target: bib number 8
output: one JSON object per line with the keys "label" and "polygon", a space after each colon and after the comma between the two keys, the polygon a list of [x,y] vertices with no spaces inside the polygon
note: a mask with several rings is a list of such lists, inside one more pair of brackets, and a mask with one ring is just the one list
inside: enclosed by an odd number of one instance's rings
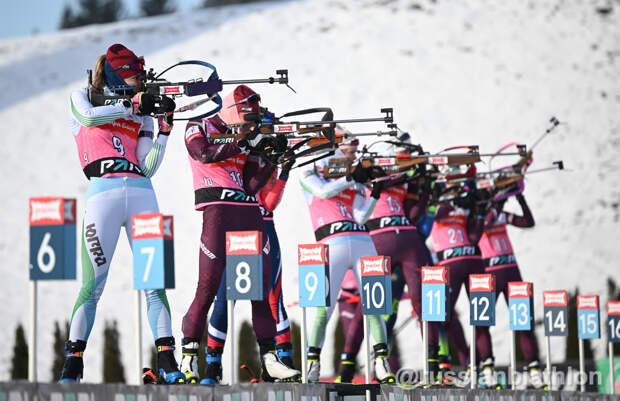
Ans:
{"label": "bib number 8", "polygon": [[251,281],[249,276],[250,274],[250,265],[246,262],[240,262],[236,267],[236,272],[235,287],[237,291],[241,294],[245,294],[249,292],[251,288]]}

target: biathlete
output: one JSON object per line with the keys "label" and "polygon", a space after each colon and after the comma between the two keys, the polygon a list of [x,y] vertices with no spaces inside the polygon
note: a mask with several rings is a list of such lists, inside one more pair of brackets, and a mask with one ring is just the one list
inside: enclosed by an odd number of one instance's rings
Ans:
{"label": "biathlete", "polygon": [[[66,359],[59,382],[78,382],[83,376],[83,354],[94,323],[97,304],[104,289],[120,230],[124,225],[130,244],[132,240],[131,215],[158,212],[158,204],[150,179],[161,164],[172,125],[172,115],[175,105],[171,99],[164,97],[157,113],[163,115],[158,118],[159,131],[155,141],[153,119],[148,115],[156,111],[154,97],[141,91],[144,79],[144,60],[121,44],[114,44],[97,60],[92,88],[73,92],[70,99],[71,125],[82,169],[89,181],[83,222],[81,255],[83,283],[72,314],[69,338],[66,344]],[[174,341],[171,328],[170,310],[165,290],[145,290],[148,320],[157,348],[157,363],[160,374],[166,383],[184,382],[185,378],[178,368],[174,355]],[[120,100],[113,104],[95,105],[89,101],[89,91],[107,95],[133,95],[130,100]]]}
{"label": "biathlete", "polygon": [[[359,288],[361,285],[361,267],[360,258],[364,256],[376,256],[377,252],[364,224],[370,216],[379,196],[381,187],[374,187],[370,200],[366,201],[364,186],[358,184],[368,182],[373,172],[358,165],[351,175],[335,179],[326,179],[322,173],[331,158],[348,158],[353,161],[359,142],[356,138],[343,141],[333,156],[319,160],[305,170],[300,181],[309,209],[316,240],[329,245],[330,261],[330,307],[310,308],[310,321],[313,322],[307,354],[310,365],[308,369],[308,381],[317,382],[320,376],[320,353],[324,342],[326,326],[336,304],[339,290],[346,270],[353,269]],[[383,319],[377,315],[370,315],[369,319],[371,327],[370,331],[375,343],[374,348],[374,375],[380,383],[394,382],[394,376],[389,369],[386,328]],[[342,133],[342,128],[337,128]]]}
{"label": "biathlete", "polygon": [[[259,347],[263,380],[269,381],[294,379],[299,376],[299,372],[289,368],[280,361],[275,352],[276,325],[269,304],[269,297],[271,277],[268,238],[255,194],[266,182],[276,168],[268,164],[261,167],[259,157],[243,148],[237,142],[219,143],[214,139],[218,134],[231,133],[248,134],[255,125],[244,120],[245,114],[258,112],[260,96],[247,86],[240,85],[224,99],[222,110],[214,117],[189,122],[186,128],[185,141],[193,176],[195,196],[195,209],[203,213],[203,227],[200,240],[199,263],[199,276],[195,297],[183,319],[183,356],[181,368],[191,380],[198,380],[197,358],[200,341],[205,328],[208,311],[218,291],[226,266],[226,231],[260,230],[262,236],[263,278],[263,301],[252,301],[253,324]],[[221,363],[221,353],[207,347],[207,369],[213,363]],[[205,372],[204,384],[212,383],[212,372]]]}

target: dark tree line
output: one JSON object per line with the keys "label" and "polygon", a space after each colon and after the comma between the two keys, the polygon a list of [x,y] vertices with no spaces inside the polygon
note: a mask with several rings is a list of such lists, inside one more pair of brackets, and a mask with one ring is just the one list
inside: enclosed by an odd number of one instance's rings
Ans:
{"label": "dark tree line", "polygon": [[[126,15],[122,0],[80,0],[77,10],[72,9],[70,5],[65,5],[61,18],[60,25],[60,29],[64,29],[93,24],[106,23],[118,21],[126,17]],[[176,10],[173,0],[140,0],[140,11],[142,16],[152,16],[171,13]]]}

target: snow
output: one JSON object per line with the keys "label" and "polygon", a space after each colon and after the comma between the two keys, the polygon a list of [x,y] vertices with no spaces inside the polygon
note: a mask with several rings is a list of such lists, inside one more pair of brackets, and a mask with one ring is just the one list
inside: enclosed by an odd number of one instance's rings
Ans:
{"label": "snow", "polygon": [[[607,277],[617,275],[620,180],[618,175],[620,142],[620,89],[617,79],[620,50],[620,16],[617,11],[601,17],[592,2],[524,1],[462,1],[382,0],[372,1],[308,0],[228,7],[89,27],[33,37],[0,40],[0,119],[4,127],[5,145],[0,148],[0,164],[5,172],[0,240],[3,282],[0,297],[1,334],[12,345],[16,324],[28,322],[28,252],[27,199],[32,196],[57,195],[78,198],[78,215],[82,215],[87,183],[79,168],[68,124],[68,93],[85,85],[85,71],[110,44],[121,42],[146,57],[147,65],[158,70],[183,59],[203,59],[216,65],[222,79],[255,78],[273,75],[276,69],[288,67],[297,96],[282,86],[255,85],[267,106],[279,113],[305,107],[332,106],[337,118],[378,116],[380,107],[393,107],[397,123],[430,151],[453,145],[477,144],[488,153],[511,141],[532,144],[547,127],[548,118],[555,116],[564,123],[536,149],[534,168],[547,166],[553,160],[563,159],[569,172],[532,175],[527,181],[526,194],[537,223],[533,230],[509,229],[524,279],[535,282],[537,314],[542,310],[541,291],[579,287],[582,293],[600,294],[605,302]],[[195,292],[201,215],[194,211],[191,175],[182,138],[183,124],[176,125],[162,167],[153,180],[162,212],[175,215],[176,290],[169,291],[175,338],[180,342],[181,319]],[[134,296],[131,290],[132,265],[130,251],[123,233],[118,246],[85,357],[87,382],[100,382],[103,320],[118,319],[127,378],[131,383],[135,366]],[[275,218],[283,249],[285,304],[297,300],[296,244],[314,242],[308,214],[294,171]],[[80,282],[39,282],[39,343],[37,348],[39,380],[50,381],[53,321],[69,319]],[[508,363],[507,315],[500,301],[497,325],[492,331],[498,364]],[[421,367],[421,342],[413,340],[402,353],[406,366]],[[8,380],[11,351],[0,356],[0,380]],[[563,341],[552,341],[554,362],[563,360]],[[410,325],[399,338],[419,338],[416,326]],[[240,305],[236,313],[242,318],[249,318],[249,305]],[[144,325],[144,359],[152,339]],[[593,341],[597,356],[604,355],[604,341]],[[467,305],[462,297],[459,304],[460,315],[466,317]],[[299,309],[289,308],[290,318],[298,321]],[[329,335],[323,358],[331,360]],[[381,125],[367,125],[359,130],[380,129]],[[407,302],[400,313],[404,315],[411,311]],[[326,362],[323,374],[330,373]]]}

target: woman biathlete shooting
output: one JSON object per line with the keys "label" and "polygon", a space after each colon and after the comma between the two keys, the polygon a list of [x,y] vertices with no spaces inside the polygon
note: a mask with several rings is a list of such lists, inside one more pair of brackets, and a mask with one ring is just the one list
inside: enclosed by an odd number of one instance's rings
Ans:
{"label": "woman biathlete shooting", "polygon": [[[73,311],[69,340],[66,344],[66,359],[59,382],[78,382],[83,376],[83,355],[94,321],[98,301],[103,291],[121,227],[125,227],[128,239],[132,242],[131,221],[132,215],[159,212],[157,200],[150,180],[162,162],[166,145],[172,126],[172,113],[176,104],[164,96],[160,110],[156,110],[153,96],[140,91],[143,84],[144,60],[122,45],[116,43],[97,61],[92,89],[72,92],[70,102],[72,131],[77,144],[79,160],[86,177],[90,180],[86,197],[86,205],[82,233],[82,274],[83,284]],[[158,351],[157,360],[160,375],[168,383],[184,382],[185,377],[178,369],[174,356],[174,340],[171,329],[170,310],[165,290],[145,290],[148,319]],[[118,94],[127,95],[135,94],[131,100],[122,100],[114,104],[104,105],[94,105],[90,103],[88,94],[90,90],[108,95]],[[163,116],[158,118],[159,130],[157,137],[153,142],[153,119],[148,115],[155,111]]]}
{"label": "woman biathlete shooting", "polygon": [[[237,142],[217,144],[213,137],[219,134],[235,132],[241,134],[248,134],[255,124],[244,121],[244,114],[259,112],[260,97],[246,85],[240,85],[224,99],[222,111],[214,117],[189,122],[186,128],[185,141],[192,171],[195,194],[195,208],[203,213],[203,227],[200,241],[198,282],[195,297],[183,319],[183,349],[182,370],[193,380],[198,380],[197,359],[199,343],[205,328],[208,311],[218,291],[226,266],[226,231],[258,230],[262,233],[263,265],[263,301],[252,301],[253,324],[260,350],[263,379],[270,380],[292,380],[298,377],[299,373],[280,362],[275,353],[274,338],[276,334],[276,325],[269,306],[270,274],[270,264],[268,238],[255,195],[275,170],[273,166],[259,167],[259,157],[241,148]],[[207,363],[221,363],[221,353],[216,349],[207,349]],[[211,380],[208,373],[202,383],[209,384]]]}
{"label": "woman biathlete shooting", "polygon": [[[309,209],[316,240],[329,245],[330,261],[330,307],[310,308],[310,320],[313,324],[307,352],[309,362],[308,381],[317,382],[320,376],[320,353],[324,342],[326,326],[337,302],[338,293],[346,270],[353,269],[359,287],[361,287],[361,267],[360,258],[364,256],[377,256],[376,250],[364,224],[370,216],[379,196],[379,190],[374,189],[370,201],[366,202],[364,186],[357,184],[367,182],[370,178],[370,171],[359,164],[350,176],[333,179],[324,178],[322,172],[332,158],[341,158],[346,157],[353,161],[359,143],[357,139],[344,141],[333,156],[319,161],[303,172],[303,176],[300,181]],[[380,383],[394,382],[394,377],[387,362],[388,352],[385,321],[379,315],[370,315],[371,333],[375,341],[374,350],[375,355],[374,364],[375,377]]]}

